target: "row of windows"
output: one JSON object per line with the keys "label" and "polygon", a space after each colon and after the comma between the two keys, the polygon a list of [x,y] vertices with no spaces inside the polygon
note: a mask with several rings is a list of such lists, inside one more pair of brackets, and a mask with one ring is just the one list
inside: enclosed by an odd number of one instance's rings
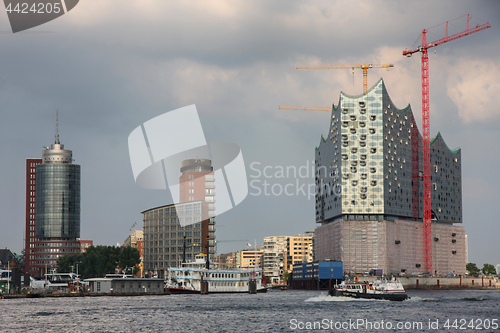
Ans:
{"label": "row of windows", "polygon": [[[182,259],[183,254],[182,250],[178,252],[172,252],[172,254],[157,254],[151,255],[153,254],[145,255],[144,258],[145,262],[150,264],[152,262],[156,262],[154,263],[160,262],[165,260],[169,260]],[[190,253],[186,252],[186,259],[188,260],[192,260],[193,256],[195,256],[200,253],[198,252],[192,252]]]}
{"label": "row of windows", "polygon": [[[179,262],[177,261],[168,261],[162,262],[164,261],[161,261],[157,262],[149,262],[145,262],[144,268],[147,270],[157,270],[155,269],[166,267],[164,268],[171,267],[177,267]],[[179,257],[178,259],[180,260],[181,258]],[[170,259],[173,260],[174,258]]]}
{"label": "row of windows", "polygon": [[80,173],[78,172],[70,172],[66,171],[62,172],[56,171],[57,172],[49,171],[39,171],[36,175],[37,182],[42,182],[62,180],[69,180],[79,182],[80,180]]}
{"label": "row of windows", "polygon": [[187,232],[181,233],[183,232],[177,233],[157,233],[147,234],[147,238],[149,238],[154,235],[154,239],[175,238],[179,237],[180,238],[186,236],[186,237],[190,237],[195,236],[193,237],[198,237],[202,236],[200,231],[197,231],[193,232]]}
{"label": "row of windows", "polygon": [[41,260],[37,260],[39,261],[35,261],[35,265],[52,265],[56,263],[56,261],[54,260],[45,260],[47,261]]}
{"label": "row of windows", "polygon": [[36,172],[40,172],[40,170],[45,171],[56,171],[54,172],[61,171],[68,171],[68,170],[80,172],[80,165],[75,164],[69,165],[48,164],[39,164],[38,163]]}
{"label": "row of windows", "polygon": [[57,254],[53,255],[35,255],[35,258],[38,259],[57,259],[61,257],[63,255]]}
{"label": "row of windows", "polygon": [[66,211],[62,212],[61,211],[57,212],[53,212],[49,209],[45,209],[46,212],[44,212],[44,209],[39,209],[42,211],[36,215],[39,222],[48,225],[60,225],[61,223],[73,225],[78,224],[80,220],[78,212],[68,207]]}
{"label": "row of windows", "polygon": [[[214,181],[214,175],[212,174],[206,174],[205,176],[205,180],[208,181]],[[192,175],[188,175],[188,179],[195,179],[195,176],[191,174]]]}
{"label": "row of windows", "polygon": [[49,243],[36,243],[36,247],[39,248],[44,248],[63,247],[75,247],[80,248],[80,243],[78,242],[68,242],[62,243],[56,242],[58,243],[47,242]]}
{"label": "row of windows", "polygon": [[[352,121],[356,121],[357,118],[356,115],[350,115],[349,118]],[[376,115],[370,115],[369,117],[370,121],[375,121],[376,119]],[[344,108],[343,113],[344,114],[346,114],[348,112],[348,108],[346,112]],[[366,119],[366,116],[362,116],[362,119]],[[342,116],[342,117],[344,120],[346,116]],[[362,109],[365,111],[366,111],[366,109]],[[363,114],[366,112],[361,113]]]}
{"label": "row of windows", "polygon": [[160,232],[172,230],[171,231],[179,230],[182,231],[182,230],[186,231],[194,229],[196,230],[201,229],[201,224],[197,223],[199,224],[187,225],[184,227],[181,226],[176,224],[172,225],[156,226],[154,228],[150,226],[146,226],[144,229],[145,233]]}
{"label": "row of windows", "polygon": [[[225,282],[219,281],[221,282],[210,282],[210,286],[214,287],[218,287],[218,286],[222,287],[227,286],[236,286],[236,282]],[[238,286],[241,287],[242,287],[246,286],[248,282],[238,282]]]}
{"label": "row of windows", "polygon": [[36,248],[34,251],[34,253],[79,253],[80,251],[80,247],[76,248],[45,248],[39,249],[41,248]]}
{"label": "row of windows", "polygon": [[[350,172],[353,173],[357,173],[357,167],[353,166],[350,168]],[[374,167],[370,167],[369,169],[370,173],[376,173],[376,168]],[[343,176],[344,179],[349,179],[350,174],[348,173],[344,173]],[[365,173],[361,173],[361,179],[363,179],[363,180],[367,178],[367,174]],[[360,165],[363,167],[365,165],[361,163]]]}
{"label": "row of windows", "polygon": [[[149,254],[154,253],[183,253],[183,246],[175,247],[161,247],[164,245],[154,245],[157,246],[161,246],[159,247],[150,248],[153,246],[151,244],[151,247],[147,248],[146,251],[147,253],[149,248]],[[198,253],[200,252],[201,248],[200,246],[189,246],[186,249],[187,252]],[[199,243],[195,243],[197,244],[199,245]],[[161,241],[158,242],[161,243]]]}
{"label": "row of windows", "polygon": [[[145,233],[145,235],[144,239],[147,241],[152,241],[153,237],[156,239],[169,238],[167,234],[169,233],[162,234],[152,233]],[[198,238],[187,238],[187,243],[191,242],[198,243],[200,242]],[[180,232],[176,234],[178,239],[183,239],[184,237],[184,233]],[[210,238],[214,238],[214,234],[212,230],[210,228],[209,231],[209,236]],[[199,237],[200,233],[198,232],[194,232],[194,237]],[[162,235],[164,236],[166,237],[162,237]],[[172,237],[170,238],[174,238],[176,237]],[[175,244],[175,243],[176,242],[172,243]],[[173,232],[171,235],[172,236]]]}
{"label": "row of windows", "polygon": [[[374,134],[376,133],[376,129],[374,128],[369,128],[369,130],[368,130],[370,134]],[[357,132],[356,128],[350,128],[350,133],[352,134],[356,134]],[[364,122],[362,126],[361,125],[359,126],[364,127]],[[343,125],[343,127],[347,127],[347,125]]]}
{"label": "row of windows", "polygon": [[63,163],[69,163],[71,160],[71,158],[58,158],[60,157],[54,158],[55,157],[51,158],[47,158],[47,157],[43,159],[46,161],[59,161]]}
{"label": "row of windows", "polygon": [[[54,182],[47,182],[38,184],[36,188],[36,193],[40,193],[40,190],[49,191],[47,190],[57,191],[60,193],[65,190],[68,191],[77,191],[81,188],[79,182],[68,180],[60,180],[62,181]],[[48,192],[43,192],[46,193]]]}
{"label": "row of windows", "polygon": [[[359,148],[354,147],[350,149],[352,154],[356,154],[358,149]],[[361,154],[360,157],[361,160],[363,161],[367,159],[367,155],[365,154]],[[375,147],[371,147],[373,148],[370,148],[370,153],[375,154],[377,150]],[[348,154],[342,154],[342,160],[348,160]]]}

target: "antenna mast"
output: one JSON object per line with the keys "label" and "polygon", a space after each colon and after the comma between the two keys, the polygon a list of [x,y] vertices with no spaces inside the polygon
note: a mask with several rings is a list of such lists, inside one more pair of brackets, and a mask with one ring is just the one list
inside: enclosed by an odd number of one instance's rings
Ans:
{"label": "antenna mast", "polygon": [[56,122],[55,139],[55,144],[60,144],[59,137],[58,120],[58,110],[56,110]]}

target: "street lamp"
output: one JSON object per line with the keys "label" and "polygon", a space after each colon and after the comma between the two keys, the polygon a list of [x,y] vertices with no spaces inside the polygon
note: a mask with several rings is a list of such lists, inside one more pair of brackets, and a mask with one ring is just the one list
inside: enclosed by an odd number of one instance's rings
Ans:
{"label": "street lamp", "polygon": [[77,263],[76,261],[76,278],[78,285],[78,292],[79,292],[83,291],[81,289],[81,284],[78,272],[79,272],[79,264],[83,262],[82,261],[78,261]]}
{"label": "street lamp", "polygon": [[8,260],[8,269],[7,273],[8,277],[7,288],[7,293],[10,294],[10,281],[11,277],[10,266],[10,260]]}
{"label": "street lamp", "polygon": [[83,262],[81,261],[77,262],[76,263],[76,268],[77,266],[76,273],[77,278],[79,278],[78,272],[79,264]]}

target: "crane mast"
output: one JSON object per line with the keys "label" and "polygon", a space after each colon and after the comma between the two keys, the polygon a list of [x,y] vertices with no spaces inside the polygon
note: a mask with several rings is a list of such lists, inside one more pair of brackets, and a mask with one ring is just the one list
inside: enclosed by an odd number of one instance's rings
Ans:
{"label": "crane mast", "polygon": [[407,49],[403,50],[403,55],[408,57],[417,52],[421,52],[421,66],[422,100],[422,146],[423,168],[422,177],[423,175],[423,205],[424,213],[423,217],[424,227],[425,271],[432,274],[433,267],[432,258],[432,235],[431,212],[431,188],[430,145],[430,119],[429,96],[429,66],[428,49],[491,27],[488,22],[470,29],[469,26],[470,15],[467,14],[466,28],[464,31],[448,36],[448,22],[446,22],[445,37],[431,43],[427,43],[427,31],[425,28],[422,32],[421,46],[411,50]]}

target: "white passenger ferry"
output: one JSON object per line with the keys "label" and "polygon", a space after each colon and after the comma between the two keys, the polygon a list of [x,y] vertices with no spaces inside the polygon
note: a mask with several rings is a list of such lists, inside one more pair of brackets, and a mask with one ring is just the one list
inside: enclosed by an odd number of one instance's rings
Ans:
{"label": "white passenger ferry", "polygon": [[44,280],[33,280],[31,284],[34,285],[38,284],[38,287],[41,287],[41,283],[43,283],[43,288],[49,291],[72,292],[77,290],[79,285],[81,282],[78,275],[71,273],[59,273],[53,272],[44,275]]}
{"label": "white passenger ferry", "polygon": [[216,267],[212,268],[213,264],[208,265],[203,256],[196,256],[196,262],[182,263],[181,267],[169,268],[169,273],[166,282],[166,287],[172,294],[177,293],[191,293],[195,294],[206,293],[241,293],[266,292],[267,290],[262,284],[262,273],[260,269],[246,268],[220,268]]}

